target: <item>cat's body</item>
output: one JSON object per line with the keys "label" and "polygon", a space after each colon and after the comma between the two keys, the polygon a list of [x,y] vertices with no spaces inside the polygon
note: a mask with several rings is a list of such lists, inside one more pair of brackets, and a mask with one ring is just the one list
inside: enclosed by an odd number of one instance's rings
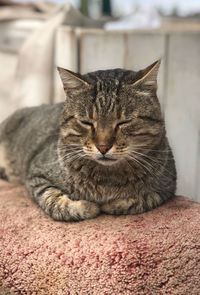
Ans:
{"label": "cat's body", "polygon": [[174,195],[176,184],[176,175],[173,157],[165,133],[165,128],[156,94],[154,72],[159,63],[155,64],[143,71],[135,72],[120,70],[101,71],[82,76],[60,69],[61,76],[67,96],[67,102],[55,105],[47,105],[19,110],[0,125],[0,166],[11,182],[17,182],[26,186],[30,194],[43,210],[56,220],[77,220],[96,217],[101,211],[112,214],[134,214],[141,213],[156,207]]}

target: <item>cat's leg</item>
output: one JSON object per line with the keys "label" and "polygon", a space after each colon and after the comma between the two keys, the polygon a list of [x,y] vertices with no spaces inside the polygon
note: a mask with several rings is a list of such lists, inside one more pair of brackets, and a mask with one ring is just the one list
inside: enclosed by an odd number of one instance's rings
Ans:
{"label": "cat's leg", "polygon": [[147,194],[144,198],[144,196],[139,196],[132,198],[120,198],[109,202],[102,205],[100,210],[106,213],[115,215],[132,214],[138,214],[152,209],[158,206],[162,203],[162,199],[161,198],[156,192],[152,192],[151,194]]}
{"label": "cat's leg", "polygon": [[76,201],[71,200],[68,195],[64,193],[59,189],[50,185],[44,184],[38,184],[30,188],[30,184],[27,183],[27,188],[28,186],[30,192],[34,199],[43,210],[55,220],[65,221],[76,220],[81,220],[93,218],[100,214],[100,210],[99,206],[95,203],[84,200],[80,200]]}

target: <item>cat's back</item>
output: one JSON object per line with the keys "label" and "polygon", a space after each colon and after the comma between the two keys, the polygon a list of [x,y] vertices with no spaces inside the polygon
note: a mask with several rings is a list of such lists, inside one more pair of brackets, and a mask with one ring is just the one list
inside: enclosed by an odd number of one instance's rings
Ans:
{"label": "cat's back", "polygon": [[[46,134],[49,129],[54,129],[58,127],[59,123],[60,114],[63,106],[63,102],[59,104],[51,105],[42,105],[35,107],[27,107],[16,111],[0,124],[0,141],[10,141],[14,140],[14,137],[22,137],[28,133],[33,132],[40,132],[45,131]],[[34,133],[31,134],[34,136]]]}
{"label": "cat's back", "polygon": [[[10,116],[4,121],[0,125],[0,169],[5,169],[9,175],[17,175],[19,171],[14,171],[14,168],[18,170],[26,166],[29,159],[33,157],[34,153],[38,152],[45,147],[45,144],[49,143],[54,140],[59,128],[60,116],[63,107],[63,103],[52,105],[43,105],[36,107],[30,107],[21,109],[17,111]],[[14,177],[9,177],[11,178],[15,181]]]}

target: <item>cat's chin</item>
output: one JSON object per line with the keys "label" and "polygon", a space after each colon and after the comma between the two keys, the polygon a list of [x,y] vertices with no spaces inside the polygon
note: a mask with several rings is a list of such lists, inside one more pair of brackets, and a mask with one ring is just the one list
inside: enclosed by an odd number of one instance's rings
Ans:
{"label": "cat's chin", "polygon": [[97,162],[102,165],[106,166],[110,166],[116,164],[118,161],[118,159],[116,159],[105,157],[100,157],[96,159]]}

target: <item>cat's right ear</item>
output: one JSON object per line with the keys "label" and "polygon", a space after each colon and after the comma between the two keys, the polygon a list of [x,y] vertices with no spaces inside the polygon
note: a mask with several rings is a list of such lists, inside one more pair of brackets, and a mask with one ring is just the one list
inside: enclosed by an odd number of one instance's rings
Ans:
{"label": "cat's right ear", "polygon": [[65,69],[60,67],[57,67],[58,70],[63,84],[64,89],[66,93],[76,92],[81,90],[85,88],[89,88],[90,86],[90,84],[84,80],[82,76],[81,75]]}
{"label": "cat's right ear", "polygon": [[140,86],[148,88],[150,90],[156,90],[157,88],[157,79],[158,71],[160,66],[161,60],[158,60],[146,68],[142,70],[141,70],[137,73],[138,75],[138,79],[137,79],[132,86]]}

